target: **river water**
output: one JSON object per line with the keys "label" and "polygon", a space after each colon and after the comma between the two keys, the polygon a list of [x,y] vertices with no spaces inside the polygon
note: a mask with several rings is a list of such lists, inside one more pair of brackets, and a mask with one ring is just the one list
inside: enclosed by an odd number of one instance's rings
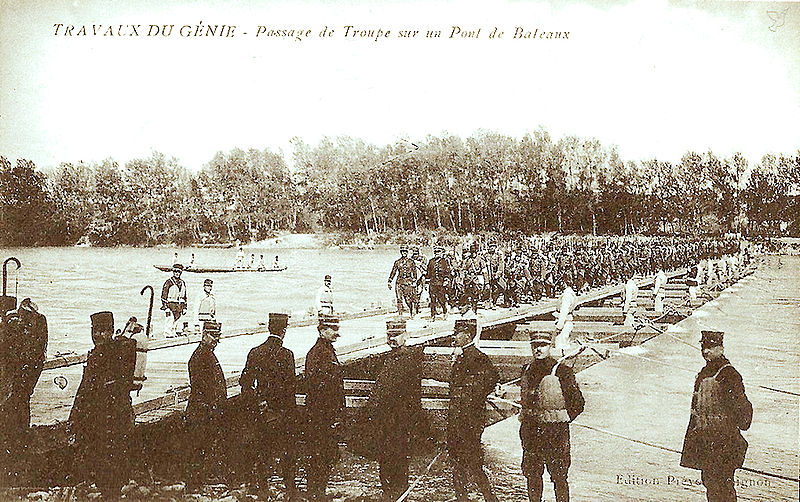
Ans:
{"label": "river water", "polygon": [[[29,296],[48,319],[49,333],[48,355],[70,351],[85,352],[91,348],[90,314],[108,309],[114,313],[116,326],[121,329],[129,316],[137,316],[143,324],[147,317],[149,294],[139,295],[145,285],[153,286],[156,295],[153,314],[153,332],[161,334],[165,317],[159,309],[161,287],[170,274],[156,269],[153,265],[172,265],[176,251],[180,262],[188,264],[194,252],[196,266],[233,266],[236,249],[175,248],[50,248],[7,248],[2,250],[2,260],[12,255],[20,260],[22,266],[17,272],[13,263],[8,264],[7,295],[17,295],[19,300]],[[313,307],[317,291],[325,274],[331,274],[335,310],[352,312],[380,305],[389,306],[395,294],[386,288],[386,281],[393,262],[398,256],[396,248],[389,246],[372,250],[265,248],[246,247],[247,254],[264,254],[268,266],[278,254],[280,263],[289,268],[283,272],[249,273],[182,274],[188,289],[190,313],[203,293],[202,285],[204,278],[213,278],[217,304],[217,315],[225,332],[243,331],[265,321],[269,312],[290,312],[295,320],[305,315]]]}

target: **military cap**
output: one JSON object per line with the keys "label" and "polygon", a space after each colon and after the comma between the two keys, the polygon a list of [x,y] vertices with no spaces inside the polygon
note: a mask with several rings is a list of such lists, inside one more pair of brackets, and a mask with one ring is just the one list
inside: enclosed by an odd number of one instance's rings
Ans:
{"label": "military cap", "polygon": [[402,252],[403,251],[408,251],[408,245],[402,244],[399,246],[399,250]]}
{"label": "military cap", "polygon": [[400,335],[406,331],[406,321],[399,319],[395,319],[391,320],[386,320],[386,334],[391,337]]}
{"label": "military cap", "polygon": [[209,286],[213,285],[213,280],[211,279],[205,279],[203,284],[204,286],[208,285]]}
{"label": "military cap", "polygon": [[17,305],[17,298],[13,296],[2,295],[4,296],[0,296],[0,312],[4,313],[15,309]]}
{"label": "military cap", "polygon": [[705,330],[701,330],[701,346],[706,347],[720,346],[724,344],[723,343],[724,332],[720,331]]}
{"label": "military cap", "polygon": [[268,328],[270,332],[274,334],[287,327],[290,315],[285,313],[274,313],[270,312],[268,316]]}
{"label": "military cap", "polygon": [[324,277],[324,281],[328,281],[332,279],[331,275],[327,275],[327,273]]}
{"label": "military cap", "polygon": [[318,327],[329,327],[339,329],[339,317],[336,315],[322,314],[319,316],[319,320]]}
{"label": "military cap", "polygon": [[113,313],[109,311],[104,311],[96,313],[90,315],[92,334],[96,334],[101,332],[105,332],[109,334],[112,334],[114,330],[114,322]]}
{"label": "military cap", "polygon": [[184,266],[183,265],[179,263],[174,263],[172,269],[175,270],[179,270],[183,271],[184,270]]}
{"label": "military cap", "polygon": [[552,337],[550,333],[544,332],[530,332],[529,335],[531,345],[552,345]]}
{"label": "military cap", "polygon": [[454,333],[463,332],[468,332],[474,336],[477,332],[477,319],[456,319],[454,326]]}

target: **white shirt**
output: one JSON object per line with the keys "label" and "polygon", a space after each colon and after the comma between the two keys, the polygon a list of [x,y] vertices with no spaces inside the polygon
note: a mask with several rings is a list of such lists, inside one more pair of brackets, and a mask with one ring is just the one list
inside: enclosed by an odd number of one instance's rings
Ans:
{"label": "white shirt", "polygon": [[323,284],[317,291],[316,300],[316,305],[317,313],[333,314],[333,294],[331,288],[328,286]]}

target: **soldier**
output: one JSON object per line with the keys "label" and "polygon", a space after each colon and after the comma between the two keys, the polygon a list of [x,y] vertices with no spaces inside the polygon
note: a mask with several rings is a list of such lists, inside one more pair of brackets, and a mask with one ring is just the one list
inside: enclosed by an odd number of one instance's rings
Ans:
{"label": "soldier", "polygon": [[76,444],[78,467],[88,479],[93,479],[105,498],[117,498],[123,485],[128,481],[130,472],[129,453],[134,426],[134,417],[130,393],[134,388],[133,377],[136,358],[136,342],[126,337],[113,339],[114,321],[112,312],[100,312],[91,315],[93,348],[89,353],[80,384],[76,394],[69,418],[71,441]]}
{"label": "soldier", "polygon": [[19,437],[26,432],[30,425],[30,400],[43,368],[46,355],[48,336],[48,329],[46,317],[38,312],[38,306],[27,297],[20,304],[16,312],[12,311],[7,315],[2,352],[5,359],[3,371],[4,387],[10,389],[6,401],[2,404],[3,412],[3,424],[7,432],[13,431]]}
{"label": "soldier", "polygon": [[319,320],[318,328],[319,338],[307,354],[305,364],[305,378],[307,386],[306,408],[309,420],[309,426],[307,432],[307,441],[310,451],[310,458],[307,471],[309,496],[314,500],[325,500],[328,480],[333,467],[339,458],[337,435],[337,428],[345,407],[344,383],[342,370],[332,343],[339,337],[339,320],[337,316],[322,315]]}
{"label": "soldier", "polygon": [[404,302],[409,308],[410,315],[413,317],[414,313],[414,296],[416,292],[416,285],[418,277],[416,264],[408,256],[408,247],[401,244],[400,249],[401,258],[397,259],[394,263],[388,279],[388,289],[392,289],[392,280],[397,276],[395,287],[396,298],[397,302],[398,314],[402,317],[404,308]]}
{"label": "soldier", "polygon": [[477,319],[457,319],[454,328],[454,360],[451,372],[447,432],[447,444],[449,455],[453,465],[453,483],[457,501],[468,501],[467,484],[469,477],[473,479],[487,502],[493,502],[499,500],[492,494],[491,485],[483,468],[483,453],[481,445],[481,438],[485,425],[485,409],[487,396],[495,387],[499,379],[498,372],[487,356],[475,347],[474,343],[477,333]]}
{"label": "soldier", "polygon": [[532,362],[522,369],[521,390],[522,409],[520,415],[520,435],[523,450],[522,471],[526,478],[528,495],[531,502],[540,502],[542,497],[544,467],[546,466],[554,485],[556,502],[569,502],[569,490],[567,477],[570,460],[569,422],[575,419],[584,409],[584,399],[570,367],[550,356],[551,339],[549,333],[535,333],[531,335]]}
{"label": "soldier", "polygon": [[284,313],[270,313],[268,322],[269,336],[264,343],[250,350],[240,380],[242,398],[246,401],[257,432],[258,442],[256,456],[261,462],[258,482],[266,482],[267,471],[262,468],[276,456],[280,457],[280,469],[286,490],[286,501],[296,496],[295,476],[296,470],[296,454],[295,450],[297,414],[296,403],[296,378],[294,353],[282,345],[287,330],[289,315]]}
{"label": "soldier", "polygon": [[375,445],[380,468],[380,477],[384,498],[391,501],[397,500],[408,488],[409,462],[412,444],[424,419],[421,404],[422,387],[421,383],[423,359],[422,347],[406,347],[405,321],[388,320],[387,325],[387,343],[391,348],[391,353],[386,357],[383,368],[377,378],[368,402],[369,421],[372,428],[373,437],[377,440]]}
{"label": "soldier", "polygon": [[506,290],[505,271],[505,259],[502,253],[498,251],[498,245],[495,239],[489,241],[488,252],[485,257],[487,277],[487,285],[489,289],[489,299],[491,308],[495,308],[501,294],[503,295],[505,303],[508,303],[508,294]]}
{"label": "soldier", "polygon": [[162,288],[161,301],[161,310],[165,311],[166,321],[164,331],[164,337],[174,337],[178,335],[178,321],[182,315],[186,313],[187,307],[187,298],[185,282],[181,279],[181,275],[184,268],[180,263],[174,263],[172,270],[172,276],[166,280]]}
{"label": "soldier", "polygon": [[196,318],[197,320],[198,331],[202,330],[203,323],[207,321],[213,322],[216,321],[216,300],[214,294],[212,293],[213,285],[213,279],[204,279],[203,288],[205,296],[198,302],[198,306]]}
{"label": "soldier", "polygon": [[739,431],[750,427],[754,410],[746,395],[741,375],[724,355],[723,332],[703,330],[701,334],[701,346],[706,365],[698,374],[695,381],[689,422],[684,441],[680,466],[701,470],[701,480],[706,489],[708,502],[722,502],[735,501],[737,497],[734,485],[734,471],[743,465],[748,444]]}
{"label": "soldier", "polygon": [[325,275],[324,278],[323,284],[317,291],[315,304],[316,304],[317,316],[328,315],[333,315],[334,311],[333,306],[333,295],[331,287],[332,279],[330,275]]}
{"label": "soldier", "polygon": [[473,245],[467,252],[467,257],[461,262],[461,271],[463,278],[463,296],[461,301],[462,307],[462,314],[472,308],[476,315],[478,311],[478,305],[485,282],[486,265],[484,259],[478,256],[477,247]]}
{"label": "soldier", "polygon": [[190,440],[190,452],[186,467],[187,488],[196,488],[210,469],[216,469],[216,448],[221,427],[223,410],[227,397],[227,388],[223,372],[214,351],[219,341],[219,332],[215,330],[204,330],[201,341],[191,356],[188,363],[189,381],[191,389],[185,413],[185,422]]}
{"label": "soldier", "polygon": [[444,256],[444,249],[441,245],[434,248],[434,256],[428,263],[426,272],[426,276],[429,281],[429,289],[431,316],[431,320],[436,321],[436,316],[437,308],[441,308],[444,319],[447,319],[447,290],[450,286],[451,274],[452,274],[449,262]]}
{"label": "soldier", "polygon": [[416,271],[418,279],[415,285],[413,300],[415,307],[415,312],[420,313],[420,306],[425,288],[425,283],[427,267],[427,260],[425,256],[420,253],[420,248],[415,246],[412,250],[411,259],[414,263],[416,267]]}

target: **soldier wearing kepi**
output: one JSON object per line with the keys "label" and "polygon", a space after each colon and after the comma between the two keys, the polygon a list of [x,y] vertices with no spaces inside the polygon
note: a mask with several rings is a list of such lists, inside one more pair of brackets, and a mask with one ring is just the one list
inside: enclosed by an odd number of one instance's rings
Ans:
{"label": "soldier wearing kepi", "polygon": [[205,279],[203,285],[204,295],[198,303],[197,316],[197,322],[202,330],[203,322],[212,322],[216,321],[216,300],[214,294],[212,293],[213,285],[213,279]]}
{"label": "soldier wearing kepi", "polygon": [[161,310],[165,310],[166,320],[164,334],[165,337],[173,337],[177,336],[179,326],[178,322],[181,316],[186,313],[187,307],[186,283],[180,278],[184,268],[180,263],[174,263],[172,271],[172,276],[166,280],[162,288],[161,301]]}
{"label": "soldier wearing kepi", "polygon": [[133,378],[136,358],[136,342],[126,337],[113,339],[114,321],[112,312],[101,312],[91,315],[93,348],[89,353],[81,381],[69,416],[69,428],[77,448],[77,469],[94,482],[106,498],[117,498],[124,483],[128,481],[130,472],[129,453],[134,427],[134,417],[130,393],[134,388]]}
{"label": "soldier wearing kepi", "polygon": [[413,300],[415,314],[420,312],[420,306],[425,288],[425,282],[427,267],[427,260],[424,255],[421,254],[419,246],[412,249],[411,259],[415,264],[417,269],[416,272],[418,278],[415,284]]}
{"label": "soldier wearing kepi", "polygon": [[499,379],[497,370],[486,355],[475,347],[474,342],[477,335],[477,319],[457,319],[454,328],[454,360],[451,372],[447,432],[447,447],[453,467],[453,483],[457,502],[469,500],[467,492],[467,484],[470,476],[477,485],[487,502],[494,502],[498,500],[492,493],[491,485],[483,468],[483,453],[481,443],[481,438],[485,425],[485,412],[487,396],[495,387]]}
{"label": "soldier wearing kepi", "polygon": [[215,330],[204,330],[201,341],[190,358],[188,364],[189,380],[191,391],[186,408],[185,419],[191,447],[190,457],[186,465],[187,487],[197,487],[209,471],[217,468],[215,455],[224,406],[227,398],[227,389],[223,372],[214,351],[219,341],[219,332]]}
{"label": "soldier wearing kepi", "polygon": [[425,422],[421,405],[422,387],[421,383],[423,359],[422,347],[407,347],[405,321],[387,320],[387,343],[391,348],[391,352],[385,360],[384,366],[377,378],[368,402],[369,420],[375,442],[380,469],[380,477],[384,499],[395,501],[408,489],[409,461],[413,442],[420,430],[419,425]]}
{"label": "soldier wearing kepi", "polygon": [[339,336],[339,316],[322,315],[319,320],[318,328],[319,338],[307,354],[305,364],[305,378],[307,386],[306,408],[309,421],[306,437],[310,455],[309,464],[307,469],[309,497],[313,500],[325,500],[328,481],[332,469],[339,457],[337,433],[336,429],[344,411],[345,403],[343,372],[338,360],[333,343]]}
{"label": "soldier wearing kepi", "polygon": [[734,486],[734,474],[736,469],[742,467],[748,444],[739,431],[749,429],[752,420],[753,408],[746,395],[741,375],[724,355],[723,342],[724,333],[719,331],[701,331],[701,348],[706,364],[696,377],[689,422],[684,441],[680,465],[700,470],[702,483],[705,487],[708,502],[734,502],[737,498]]}
{"label": "soldier wearing kepi", "polygon": [[316,299],[316,308],[318,316],[327,315],[334,315],[333,300],[333,293],[331,287],[332,279],[330,275],[325,275],[324,278],[323,285],[317,290]]}
{"label": "soldier wearing kepi", "polygon": [[428,263],[426,273],[427,278],[429,281],[429,289],[431,316],[431,320],[436,320],[437,309],[441,309],[443,318],[447,319],[447,290],[450,286],[451,277],[452,273],[450,265],[447,259],[444,255],[444,249],[441,245],[434,248],[434,256]]}
{"label": "soldier wearing kepi", "polygon": [[392,280],[396,277],[395,289],[398,312],[399,315],[403,316],[404,304],[408,306],[411,315],[413,318],[415,301],[417,279],[418,279],[416,263],[408,257],[408,247],[404,245],[400,245],[400,251],[401,257],[395,261],[389,276],[387,286],[391,291],[392,285]]}
{"label": "soldier wearing kepi", "polygon": [[296,375],[294,353],[283,345],[290,315],[283,313],[270,313],[268,322],[269,336],[264,343],[250,350],[240,380],[242,398],[246,401],[260,441],[256,446],[258,450],[255,455],[261,465],[256,466],[259,478],[258,483],[265,482],[269,471],[264,468],[277,455],[280,459],[280,468],[287,494],[285,499],[289,500],[296,495],[295,475],[296,471],[296,454],[295,450],[297,417],[296,400]]}
{"label": "soldier wearing kepi", "polygon": [[489,243],[488,248],[488,252],[485,258],[487,274],[487,284],[489,288],[489,296],[490,306],[494,309],[501,294],[504,296],[504,302],[508,303],[508,295],[506,290],[505,271],[505,258],[503,254],[498,251],[498,245],[496,240],[492,239]]}
{"label": "soldier wearing kepi", "polygon": [[522,471],[526,478],[528,495],[531,502],[540,502],[542,498],[544,470],[546,466],[554,485],[556,502],[569,502],[569,491],[567,476],[571,459],[569,425],[584,409],[584,399],[571,368],[550,356],[551,338],[550,333],[535,333],[531,335],[532,362],[522,369],[521,390],[522,409],[520,415],[520,435],[523,450]]}

